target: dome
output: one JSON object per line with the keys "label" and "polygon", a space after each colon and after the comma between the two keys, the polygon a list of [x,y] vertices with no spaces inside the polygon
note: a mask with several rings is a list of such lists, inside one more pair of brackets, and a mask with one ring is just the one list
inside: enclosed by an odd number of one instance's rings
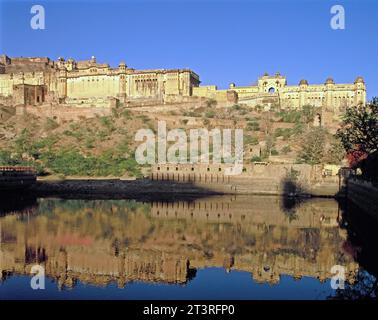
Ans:
{"label": "dome", "polygon": [[119,64],[119,67],[126,67],[126,63],[123,61],[122,60]]}
{"label": "dome", "polygon": [[299,85],[308,85],[308,81],[304,79],[302,79],[301,81],[300,79]]}
{"label": "dome", "polygon": [[333,78],[329,77],[329,79],[328,77],[325,83],[326,84],[334,84],[334,82]]}
{"label": "dome", "polygon": [[364,81],[363,77],[359,76],[358,76],[355,81],[354,83],[364,83]]}

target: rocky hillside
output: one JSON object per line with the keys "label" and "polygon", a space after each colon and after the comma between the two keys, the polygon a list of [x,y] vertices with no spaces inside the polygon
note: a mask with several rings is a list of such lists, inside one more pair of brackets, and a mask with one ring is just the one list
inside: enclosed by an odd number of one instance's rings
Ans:
{"label": "rocky hillside", "polygon": [[[242,105],[226,106],[217,106],[216,102],[210,100],[204,105],[182,108],[174,105],[163,110],[151,108],[125,108],[121,106],[112,109],[107,116],[96,116],[71,120],[58,121],[52,117],[28,114],[20,115],[8,110],[6,118],[0,120],[0,165],[32,165],[38,168],[39,173],[45,175],[52,174],[64,176],[74,176],[139,177],[149,171],[136,163],[134,153],[139,142],[134,141],[135,132],[142,128],[150,128],[156,132],[158,119],[166,121],[168,129],[182,128],[188,131],[193,128],[206,128],[210,130],[214,128],[242,128],[244,132],[245,161],[307,162],[311,163],[328,162],[340,162],[338,142],[325,130],[312,127],[312,119],[303,111],[264,111],[258,108],[254,110]],[[318,153],[315,158],[311,153]],[[335,150],[334,154],[329,150]]]}

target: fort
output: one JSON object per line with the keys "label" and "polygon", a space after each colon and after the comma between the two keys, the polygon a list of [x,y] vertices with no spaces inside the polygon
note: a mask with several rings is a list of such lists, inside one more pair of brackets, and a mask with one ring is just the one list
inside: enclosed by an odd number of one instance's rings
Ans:
{"label": "fort", "polygon": [[[366,89],[364,81],[362,77],[357,77],[353,83],[349,84],[336,84],[332,78],[327,78],[324,84],[309,84],[307,80],[301,79],[298,85],[288,85],[286,77],[278,73],[269,76],[266,72],[263,76],[258,78],[257,84],[248,86],[237,86],[233,83],[230,84],[229,89],[237,94],[239,103],[242,103],[253,106],[259,105],[264,106],[278,105],[284,109],[299,109],[305,105],[311,105],[315,107],[322,107],[337,113],[350,106],[366,103]],[[218,96],[224,94],[225,90],[218,90],[216,86],[202,86],[193,88],[193,95],[204,96],[217,99]]]}
{"label": "fort", "polygon": [[91,60],[78,61],[60,58],[56,62],[46,58],[10,58],[4,54],[0,58],[0,96],[5,97],[13,96],[13,104],[27,104],[38,105],[48,101],[53,102],[63,102],[71,104],[87,104],[91,102],[101,102],[112,97],[123,101],[127,98],[136,99],[152,99],[161,100],[170,95],[185,96],[192,96],[192,88],[199,85],[199,76],[189,69],[171,69],[137,70],[130,68],[122,61],[117,68],[111,68],[107,63],[97,63],[96,58],[92,56]]}
{"label": "fort", "polygon": [[106,63],[98,63],[94,55],[88,60],[77,61],[72,59],[57,58],[56,62],[46,57],[23,58],[11,58],[3,54],[0,58],[0,104],[7,105],[31,105],[35,106],[47,104],[66,104],[78,107],[93,106],[111,106],[118,102],[129,103],[141,101],[170,102],[180,102],[198,98],[214,99],[220,102],[241,103],[251,106],[259,105],[269,108],[274,105],[278,105],[284,109],[298,109],[308,104],[317,107],[321,107],[337,113],[350,106],[366,103],[366,87],[362,77],[357,77],[353,83],[343,84],[336,84],[332,78],[328,78],[324,84],[309,84],[307,80],[301,80],[298,85],[288,85],[286,77],[278,73],[271,75],[265,74],[258,79],[256,84],[248,86],[237,86],[233,83],[226,89],[219,89],[213,85],[200,86],[200,76],[190,69],[157,69],[137,70],[129,67],[122,61],[115,69]]}

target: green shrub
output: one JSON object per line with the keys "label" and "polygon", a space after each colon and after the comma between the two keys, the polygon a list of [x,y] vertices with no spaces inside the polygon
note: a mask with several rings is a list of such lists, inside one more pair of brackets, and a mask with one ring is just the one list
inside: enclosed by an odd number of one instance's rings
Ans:
{"label": "green shrub", "polygon": [[255,121],[250,121],[252,122],[248,122],[247,125],[246,129],[249,131],[259,131],[260,129],[259,123]]}
{"label": "green shrub", "polygon": [[215,107],[217,105],[217,101],[214,99],[210,99],[206,101],[206,107],[209,108]]}
{"label": "green shrub", "polygon": [[129,110],[125,109],[121,112],[121,116],[125,119],[127,120],[131,119],[131,114]]}
{"label": "green shrub", "polygon": [[261,162],[262,160],[262,158],[258,156],[254,156],[253,158],[252,156],[251,162]]}
{"label": "green shrub", "polygon": [[279,153],[276,149],[272,149],[271,151],[271,155],[274,156],[280,155],[279,154]]}
{"label": "green shrub", "polygon": [[54,173],[59,174],[77,176],[110,176],[108,175],[119,176],[124,174],[127,172],[133,176],[140,177],[141,175],[140,168],[133,155],[126,157],[123,155],[115,154],[113,150],[108,150],[104,152],[99,156],[85,156],[75,149],[67,149],[65,150],[61,150],[55,153],[50,153],[44,160],[47,167],[51,169]]}
{"label": "green shrub", "polygon": [[277,128],[274,133],[275,138],[276,137],[281,137],[281,136],[285,139],[283,140],[287,140],[292,136],[293,132],[292,129],[288,128]]}
{"label": "green shrub", "polygon": [[287,111],[282,111],[275,113],[281,118],[280,122],[296,123],[300,122],[301,118],[302,118],[302,114],[300,111],[294,110],[291,110]]}
{"label": "green shrub", "polygon": [[47,117],[44,127],[45,130],[50,131],[55,129],[59,127],[59,125],[54,119],[48,118]]}
{"label": "green shrub", "polygon": [[286,155],[287,153],[291,152],[291,150],[290,146],[287,145],[283,147],[281,151],[282,153]]}
{"label": "green shrub", "polygon": [[208,118],[214,118],[215,114],[215,111],[211,110],[206,112],[205,113],[205,117]]}
{"label": "green shrub", "polygon": [[244,139],[244,143],[246,144],[257,145],[259,142],[257,137],[251,136],[246,136]]}
{"label": "green shrub", "polygon": [[293,134],[296,135],[301,135],[304,131],[304,127],[302,123],[296,123],[293,129],[292,130]]}

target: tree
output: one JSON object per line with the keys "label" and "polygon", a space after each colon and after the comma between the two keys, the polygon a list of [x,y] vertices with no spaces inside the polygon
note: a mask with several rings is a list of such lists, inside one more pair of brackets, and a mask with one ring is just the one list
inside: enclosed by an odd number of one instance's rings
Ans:
{"label": "tree", "polygon": [[266,158],[272,155],[272,151],[275,144],[275,141],[273,136],[269,135],[267,135],[265,139],[265,149],[263,153],[263,157]]}
{"label": "tree", "polygon": [[208,99],[206,102],[206,107],[208,108],[212,108],[216,106],[217,104],[217,100],[213,99]]}
{"label": "tree", "polygon": [[320,164],[324,156],[325,145],[326,141],[326,131],[322,128],[318,127],[309,131],[304,137],[303,141],[301,145],[302,149],[299,155],[299,161],[304,162],[310,164]]}
{"label": "tree", "polygon": [[378,98],[373,98],[372,101],[365,106],[361,105],[355,107],[347,108],[342,120],[341,128],[337,131],[337,135],[340,139],[345,149],[349,153],[356,151],[358,151],[363,153],[370,154],[378,150]]}
{"label": "tree", "polygon": [[346,153],[342,144],[340,140],[336,138],[334,138],[334,139],[329,146],[326,151],[323,160],[323,162],[330,164],[340,164],[341,162],[345,157]]}

